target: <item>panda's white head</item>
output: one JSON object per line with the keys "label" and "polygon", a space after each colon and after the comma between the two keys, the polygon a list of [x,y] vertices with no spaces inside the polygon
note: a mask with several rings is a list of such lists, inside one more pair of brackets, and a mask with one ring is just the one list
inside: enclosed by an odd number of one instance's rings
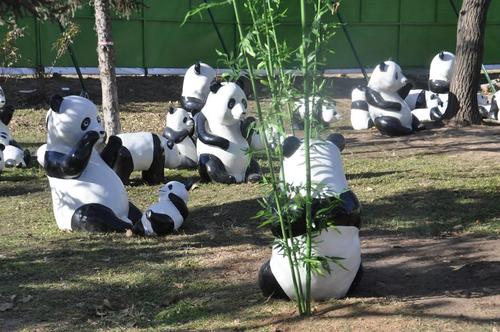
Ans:
{"label": "panda's white head", "polygon": [[5,149],[5,145],[1,143],[0,144],[0,174],[3,171],[5,164],[3,153],[4,149]]}
{"label": "panda's white head", "polygon": [[170,200],[169,195],[174,194],[180,198],[187,204],[188,200],[188,190],[190,189],[191,185],[192,184],[189,184],[185,185],[180,182],[176,181],[171,181],[166,184],[160,188],[159,193],[159,202],[171,201]]}
{"label": "panda's white head", "polygon": [[430,65],[429,80],[440,80],[450,82],[453,74],[453,70],[455,61],[455,57],[453,53],[445,51],[442,51],[433,58]]}
{"label": "panda's white head", "polygon": [[408,82],[407,78],[404,76],[400,67],[398,64],[392,61],[384,61],[375,67],[369,81],[368,86],[369,87],[374,90],[389,93],[395,93],[401,88],[407,84]]}
{"label": "panda's white head", "polygon": [[6,98],[3,90],[0,86],[0,109],[4,107],[6,102]]}
{"label": "panda's white head", "polygon": [[192,133],[194,126],[194,122],[192,118],[191,114],[182,108],[176,108],[170,107],[167,113],[166,118],[166,126],[176,131],[188,130],[188,132]]}
{"label": "panda's white head", "polygon": [[10,144],[11,138],[11,134],[10,130],[8,126],[13,116],[14,110],[14,109],[11,105],[7,105],[3,110],[0,110],[0,143],[6,146]]}
{"label": "panda's white head", "polygon": [[225,83],[215,82],[210,86],[211,91],[206,104],[202,111],[206,117],[209,123],[219,123],[223,125],[230,126],[238,123],[245,118],[247,114],[248,104],[246,96],[242,88],[242,82],[238,81],[237,83]]}
{"label": "panda's white head", "polygon": [[47,117],[47,132],[48,130],[47,141],[48,149],[54,146],[62,146],[73,147],[81,138],[86,132],[93,131],[99,133],[101,142],[105,140],[105,132],[101,124],[101,120],[97,111],[96,105],[86,98],[78,96],[71,96],[63,97],[55,95],[50,98],[50,111]]}
{"label": "panda's white head", "polygon": [[209,94],[210,90],[210,86],[211,82],[215,79],[216,75],[216,71],[211,67],[204,63],[198,62],[187,69],[183,82],[182,97],[191,97],[199,99],[203,102],[205,102]]}

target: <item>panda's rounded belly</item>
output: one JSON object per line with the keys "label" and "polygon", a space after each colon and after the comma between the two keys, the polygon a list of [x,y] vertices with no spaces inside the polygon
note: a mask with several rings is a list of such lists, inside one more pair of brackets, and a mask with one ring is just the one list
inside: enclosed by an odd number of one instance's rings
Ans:
{"label": "panda's rounded belly", "polygon": [[198,139],[197,148],[198,157],[202,154],[211,154],[219,158],[224,165],[227,171],[230,175],[234,176],[237,182],[242,182],[245,180],[245,176],[249,163],[249,159],[247,154],[248,144],[245,140],[243,140],[237,144],[230,142],[229,148],[225,150],[215,146],[205,144]]}
{"label": "panda's rounded belly", "polygon": [[[321,300],[331,298],[340,298],[345,296],[357,273],[361,262],[361,247],[359,237],[359,229],[352,226],[338,226],[336,230],[324,230],[319,236],[315,238],[314,242],[312,256],[332,256],[344,258],[340,262],[345,269],[330,261],[329,264],[331,273],[326,272],[323,276],[312,274],[311,283],[311,295],[314,300]],[[270,265],[274,276],[289,298],[295,298],[293,283],[289,266],[288,260],[279,247],[275,246],[273,250]],[[305,287],[306,273],[305,268],[301,266],[299,269],[303,287]],[[294,239],[304,242],[306,237],[300,236]]]}
{"label": "panda's rounded belly", "polygon": [[55,218],[60,229],[71,229],[71,219],[75,210],[84,205],[92,203],[98,203],[110,208],[117,216],[125,221],[128,221],[128,212],[129,206],[127,193],[120,179],[112,169],[108,167],[100,157],[95,150],[94,150],[87,166],[80,177],[76,179],[69,179],[49,178],[53,199]]}

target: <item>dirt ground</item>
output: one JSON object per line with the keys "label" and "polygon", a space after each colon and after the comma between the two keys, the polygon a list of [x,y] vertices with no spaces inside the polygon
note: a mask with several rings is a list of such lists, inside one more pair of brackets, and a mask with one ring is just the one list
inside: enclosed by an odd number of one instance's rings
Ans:
{"label": "dirt ground", "polygon": [[[363,255],[364,277],[359,289],[348,299],[316,304],[314,318],[297,319],[294,311],[271,318],[255,319],[250,322],[235,322],[235,329],[259,329],[279,331],[326,330],[439,330],[443,331],[470,330],[499,331],[500,327],[500,240],[497,235],[472,234],[460,232],[460,227],[437,237],[422,237],[417,235],[371,229],[361,232]],[[356,132],[348,127],[349,92],[352,87],[360,83],[359,79],[349,80],[339,77],[341,87],[333,93],[344,120],[334,128],[344,134],[348,142],[344,156],[380,159],[390,156],[424,156],[441,154],[460,159],[474,160],[500,173],[500,127],[476,126],[463,129],[441,128],[420,132],[412,136],[397,138],[383,137],[374,130]],[[246,283],[254,280],[256,271],[269,254],[267,243],[263,238],[237,227],[228,232],[221,232],[221,228],[234,226],[229,216],[241,214],[241,207],[226,204],[223,213],[215,207],[202,211],[194,209],[192,218],[204,218],[204,214],[208,215],[207,226],[202,226],[200,236],[208,236],[203,246],[232,246],[233,254],[223,257],[209,249],[204,264],[214,263],[220,267],[210,278],[238,279]],[[177,77],[127,78],[119,78],[121,103],[127,104],[127,111],[132,113],[148,102],[165,103],[178,101],[182,79]],[[2,84],[7,93],[7,98],[18,104],[27,106],[40,105],[44,97],[39,95],[28,97],[12,91],[40,88],[36,80],[18,80],[10,79]],[[69,86],[74,92],[79,90],[77,79],[55,78],[44,85],[43,95],[62,86]],[[99,85],[97,79],[86,79],[93,100],[99,100]],[[1,331],[14,329],[19,325],[3,316]],[[219,220],[215,229],[208,225],[211,218]],[[233,236],[238,236],[241,242],[233,243]],[[249,210],[256,203],[251,201]],[[340,84],[333,79],[332,84]],[[186,232],[194,231],[188,227]]]}

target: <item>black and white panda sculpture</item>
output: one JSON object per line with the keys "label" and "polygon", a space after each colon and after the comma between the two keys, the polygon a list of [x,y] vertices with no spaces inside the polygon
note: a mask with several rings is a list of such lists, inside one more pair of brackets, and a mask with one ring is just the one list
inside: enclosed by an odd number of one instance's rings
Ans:
{"label": "black and white panda sculpture", "polygon": [[182,168],[195,168],[197,165],[197,159],[196,144],[192,136],[194,132],[194,121],[192,118],[190,113],[181,108],[173,108],[171,107],[168,112],[166,118],[166,123],[167,125],[161,137],[162,143],[165,153],[165,168],[173,169]]}
{"label": "black and white panda sculpture", "polygon": [[140,222],[142,215],[141,211],[128,201],[128,196],[122,181],[110,167],[116,159],[117,153],[121,146],[121,139],[112,135],[100,155],[94,147],[96,143],[105,141],[105,132],[101,125],[96,106],[88,99],[78,96],[71,96],[63,97],[56,95],[49,100],[50,109],[47,119],[47,144],[39,152],[45,151],[43,161],[44,166],[50,185],[53,203],[53,210],[58,227],[62,230],[80,230],[92,232],[123,232],[132,228],[134,223]]}
{"label": "black and white panda sculpture", "polygon": [[500,102],[500,91],[497,91],[493,96],[490,103],[488,105],[480,106],[480,111],[481,115],[486,121],[496,123],[500,120],[499,107],[498,103]]}
{"label": "black and white panda sculpture", "polygon": [[[356,286],[362,275],[361,258],[361,248],[359,236],[359,229],[361,224],[360,209],[360,204],[355,194],[349,189],[342,165],[341,152],[345,144],[344,138],[339,134],[332,134],[325,140],[312,140],[310,152],[312,189],[313,195],[312,209],[313,215],[313,227],[321,230],[313,241],[313,249],[314,255],[325,257],[340,257],[343,268],[331,261],[328,262],[331,273],[326,273],[322,275],[312,275],[311,286],[311,295],[314,300],[320,300],[343,297]],[[271,258],[261,268],[259,274],[259,284],[264,296],[278,298],[295,298],[294,288],[288,261],[280,245],[273,245]],[[283,167],[285,183],[291,187],[305,188],[306,176],[304,149],[304,142],[295,137],[288,137],[283,144],[284,158]],[[298,217],[292,224],[292,233],[296,243],[304,243],[306,230],[305,213],[299,210]],[[305,287],[305,267],[300,265],[299,269],[303,290]],[[281,228],[277,225],[273,225],[272,230],[275,237],[281,238]],[[320,221],[317,217],[320,210],[329,211]],[[336,227],[329,226],[320,227],[319,223],[325,223],[325,218]],[[304,245],[296,255],[306,255]],[[332,209],[328,210],[339,198],[339,204]],[[293,199],[294,192],[287,193]]]}
{"label": "black and white panda sculpture", "polygon": [[210,91],[210,85],[216,76],[216,71],[211,67],[204,63],[198,62],[189,68],[188,69],[184,77],[181,98],[181,103],[182,107],[193,115],[197,114],[204,107]]}
{"label": "black and white panda sculpture", "polygon": [[117,135],[122,140],[122,145],[113,168],[122,180],[124,184],[128,184],[130,176],[133,171],[141,171],[143,180],[149,185],[161,184],[164,180],[165,153],[161,139],[157,134],[149,132],[137,132],[135,133],[124,133]]}
{"label": "black and white panda sculpture", "polygon": [[401,89],[407,86],[408,81],[403,74],[399,65],[392,61],[385,61],[376,66],[371,76],[365,93],[371,119],[373,120],[375,126],[382,134],[390,136],[398,136],[410,134],[419,129],[420,123],[416,117],[412,115],[411,111],[408,105],[399,93]]}
{"label": "black and white panda sculpture", "polygon": [[260,168],[257,162],[246,153],[251,147],[258,151],[263,148],[259,135],[252,130],[253,117],[246,118],[247,112],[247,101],[244,91],[237,83],[224,83],[216,82],[211,85],[211,92],[203,109],[195,118],[195,126],[198,138],[197,143],[197,148],[199,171],[202,180],[229,184],[260,180]]}
{"label": "black and white panda sculpture", "polygon": [[31,167],[31,155],[28,149],[23,150],[16,141],[12,139],[11,130],[7,127],[12,119],[15,109],[10,105],[5,105],[3,109],[0,112],[0,144],[3,144],[5,148],[3,151],[3,158],[5,167]]}
{"label": "black and white panda sculpture", "polygon": [[134,226],[134,232],[141,235],[150,236],[161,236],[169,234],[179,230],[188,215],[188,210],[187,206],[188,200],[188,191],[191,185],[185,185],[176,181],[171,181],[163,186],[159,191],[159,201],[148,207],[141,219],[141,222]]}
{"label": "black and white panda sculpture", "polygon": [[351,97],[351,111],[350,116],[351,124],[354,130],[362,130],[370,128],[373,126],[373,122],[370,116],[368,105],[366,101],[366,94],[365,96],[366,87],[362,86],[358,86],[352,90]]}
{"label": "black and white panda sculpture", "polygon": [[[336,107],[335,102],[326,100],[325,98],[315,97],[313,102],[313,98],[309,98],[309,108],[311,112],[312,118],[318,123],[324,126],[329,126],[329,124],[341,118],[340,114],[337,111]],[[305,108],[305,104],[304,97],[295,102],[295,106],[297,113],[295,113],[294,123],[294,127],[298,129],[303,130],[303,121],[306,109]]]}

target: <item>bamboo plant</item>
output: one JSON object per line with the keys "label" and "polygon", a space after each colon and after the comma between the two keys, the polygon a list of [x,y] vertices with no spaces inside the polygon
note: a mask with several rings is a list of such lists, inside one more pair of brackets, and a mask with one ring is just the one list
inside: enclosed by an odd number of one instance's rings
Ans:
{"label": "bamboo plant", "polygon": [[[290,1],[272,0],[224,0],[216,2],[204,3],[187,13],[186,19],[209,8],[230,4],[234,13],[238,36],[240,40],[236,54],[219,54],[224,56],[225,64],[233,68],[233,78],[243,74],[249,79],[255,101],[255,109],[258,119],[259,132],[265,144],[265,157],[268,164],[268,174],[264,174],[263,181],[267,191],[260,203],[262,210],[257,213],[256,217],[262,220],[262,225],[277,225],[281,232],[281,239],[277,239],[274,244],[280,247],[289,262],[299,315],[311,315],[311,277],[313,273],[320,274],[330,272],[327,262],[331,258],[313,256],[314,239],[328,223],[314,222],[312,213],[313,190],[317,190],[319,185],[311,183],[311,170],[310,151],[313,141],[320,136],[322,130],[321,123],[314,119],[313,112],[317,107],[316,101],[321,99],[324,86],[322,71],[326,49],[326,44],[334,34],[335,24],[331,23],[331,1],[321,0],[308,1],[304,0],[296,0],[300,7],[301,41],[297,47],[291,47],[286,41],[279,38],[279,30],[281,23],[287,16],[286,4]],[[293,188],[284,182],[283,165],[284,156],[281,146],[281,139],[290,134],[295,134],[292,122],[295,100],[303,98],[305,107],[303,141],[305,151],[306,181],[304,188]],[[305,209],[307,233],[304,240],[293,237],[291,225]],[[259,92],[257,82],[268,88],[270,96],[270,105],[264,104]],[[300,271],[301,267],[307,270],[303,281]],[[249,18],[251,22],[243,22],[242,17]],[[297,76],[301,77],[302,84],[298,84]],[[316,214],[315,219],[320,218],[320,214]]]}

